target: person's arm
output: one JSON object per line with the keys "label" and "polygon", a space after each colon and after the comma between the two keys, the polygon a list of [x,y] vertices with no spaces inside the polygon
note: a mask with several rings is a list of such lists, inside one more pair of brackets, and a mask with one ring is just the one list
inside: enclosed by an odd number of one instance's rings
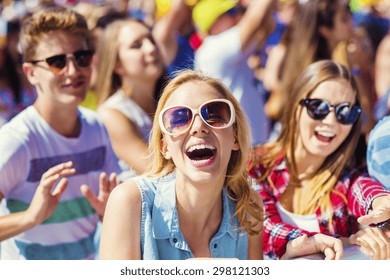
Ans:
{"label": "person's arm", "polygon": [[253,0],[248,4],[246,11],[241,19],[238,24],[240,31],[240,36],[241,48],[244,52],[253,44],[258,43],[262,43],[269,35],[274,30],[275,26],[273,15],[274,8],[276,1],[274,0]]}
{"label": "person's arm", "polygon": [[[14,213],[0,217],[0,241],[10,238],[40,224],[52,215],[56,209],[61,197],[67,186],[67,179],[64,177],[72,175],[76,172],[71,161],[66,163],[62,163],[51,168],[43,174],[40,183],[36,190],[32,200],[29,206],[26,210],[20,212]],[[0,193],[0,201],[4,198],[4,194]],[[53,192],[52,190],[57,181],[58,183]]]}
{"label": "person's arm", "polygon": [[[358,218],[358,222],[363,225],[367,225],[376,224],[387,221],[390,217],[390,192],[386,191],[380,183],[372,179],[365,172],[354,177],[351,186],[347,195],[348,206],[352,213],[354,215]],[[380,228],[366,228],[350,236],[347,240],[348,244],[355,244],[361,246],[367,255],[372,255],[374,259],[386,259],[390,257],[390,243],[387,235]],[[356,168],[353,172],[359,172]]]}
{"label": "person's arm", "polygon": [[325,259],[330,260],[340,260],[343,256],[343,244],[341,240],[336,238],[319,233],[309,237],[306,235],[301,236],[293,240],[289,241],[287,245],[286,252],[281,259],[286,260],[290,259],[318,253],[322,253],[325,255]]}
{"label": "person's arm", "polygon": [[175,58],[178,50],[177,35],[180,29],[186,24],[192,24],[192,19],[191,15],[192,9],[190,6],[186,5],[185,0],[175,0],[171,2],[171,8],[166,15],[156,23],[153,29],[153,35],[158,45],[165,65],[169,65]]}
{"label": "person's arm", "polygon": [[279,75],[281,66],[285,56],[286,52],[286,47],[284,44],[280,43],[279,44],[275,46],[271,49],[267,59],[266,66],[265,66],[263,82],[267,90],[272,91],[278,88],[280,84]]}
{"label": "person's arm", "polygon": [[98,114],[105,125],[109,134],[113,148],[117,156],[127,164],[131,168],[135,170],[138,174],[142,174],[150,165],[151,161],[152,160],[146,157],[148,147],[144,139],[142,139],[136,127],[126,116],[117,110],[103,107],[98,110]]}
{"label": "person's arm", "polygon": [[264,71],[263,81],[265,88],[269,91],[270,95],[264,106],[264,110],[267,116],[273,119],[278,120],[281,110],[281,106],[283,98],[284,98],[280,89],[281,83],[279,75],[286,53],[287,49],[285,45],[280,43],[272,48],[268,57]]}
{"label": "person's arm", "polygon": [[141,207],[141,194],[135,182],[131,180],[117,186],[110,195],[106,209],[103,224],[100,245],[100,259],[115,259],[117,260],[122,259],[141,260],[141,216],[142,212]]}
{"label": "person's arm", "polygon": [[364,225],[383,222],[390,218],[390,192],[386,191],[381,184],[370,177],[368,175],[365,171],[361,171],[357,169],[353,169],[348,179],[342,183],[347,184],[349,181],[351,185],[348,190],[347,196],[348,206],[352,214],[358,218],[358,222]]}

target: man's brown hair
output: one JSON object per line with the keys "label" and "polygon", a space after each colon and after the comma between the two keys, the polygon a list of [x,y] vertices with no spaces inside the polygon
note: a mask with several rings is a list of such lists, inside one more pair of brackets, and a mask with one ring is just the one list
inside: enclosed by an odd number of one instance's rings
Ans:
{"label": "man's brown hair", "polygon": [[44,8],[27,17],[23,21],[20,36],[20,44],[24,60],[25,61],[30,61],[36,59],[36,47],[40,40],[44,39],[45,35],[57,31],[64,31],[70,34],[79,36],[85,39],[90,46],[90,36],[86,20],[83,16],[68,8],[64,7],[50,7],[48,8]]}

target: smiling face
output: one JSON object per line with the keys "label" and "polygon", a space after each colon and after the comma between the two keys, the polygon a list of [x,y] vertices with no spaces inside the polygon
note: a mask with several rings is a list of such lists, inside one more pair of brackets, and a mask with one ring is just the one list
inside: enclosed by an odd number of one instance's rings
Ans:
{"label": "smiling face", "polygon": [[[189,130],[182,134],[177,136],[170,136],[165,134],[163,137],[163,154],[166,159],[172,159],[176,167],[176,173],[192,182],[206,182],[224,180],[228,164],[233,150],[238,150],[239,148],[234,136],[234,130],[233,126],[222,129],[214,129],[203,122],[200,116],[196,115],[194,120]],[[219,92],[205,82],[195,81],[190,81],[179,86],[170,96],[164,106],[164,108],[175,106],[184,105],[193,109],[198,109],[200,105],[209,100],[223,98]]]}
{"label": "smiling face", "polygon": [[162,73],[162,66],[158,49],[150,32],[145,25],[135,21],[131,21],[124,25],[122,27],[119,33],[118,40],[118,61],[116,69],[116,73],[122,77],[122,79],[151,79],[149,78],[155,79],[159,78]]}
{"label": "smiling face", "polygon": [[[78,67],[75,63],[73,59],[69,59],[65,68],[62,72],[56,74],[50,71],[46,62],[39,62],[35,64],[29,63],[24,63],[24,70],[30,82],[37,87],[38,94],[38,99],[41,100],[49,101],[53,104],[72,104],[76,106],[80,104],[84,99],[89,85],[91,73],[91,67]],[[62,54],[70,54],[80,50],[87,50],[88,48],[86,40],[77,35],[73,35],[65,31],[56,30],[43,35],[36,48],[36,57],[32,60],[39,60]]]}
{"label": "smiling face", "polygon": [[[330,113],[322,120],[314,120],[308,115],[307,110],[303,105],[301,109],[297,111],[299,131],[298,136],[296,153],[300,153],[306,156],[308,160],[323,161],[337,149],[345,140],[351,131],[353,125],[344,125],[338,122],[333,107]],[[328,101],[330,105],[335,105],[347,102],[353,105],[356,100],[356,95],[351,86],[345,79],[332,79],[321,83],[317,86],[309,97],[312,99],[316,98]]]}

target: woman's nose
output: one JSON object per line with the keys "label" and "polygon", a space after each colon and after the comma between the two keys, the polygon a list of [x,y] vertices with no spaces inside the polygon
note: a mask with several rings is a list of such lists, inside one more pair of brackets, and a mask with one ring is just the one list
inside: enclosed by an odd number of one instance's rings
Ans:
{"label": "woman's nose", "polygon": [[207,133],[208,131],[208,127],[199,115],[196,115],[193,122],[190,130],[190,134],[192,135],[196,133]]}
{"label": "woman's nose", "polygon": [[330,112],[328,114],[322,121],[325,123],[330,124],[337,123],[337,120],[336,113],[333,107],[331,109],[330,107]]}

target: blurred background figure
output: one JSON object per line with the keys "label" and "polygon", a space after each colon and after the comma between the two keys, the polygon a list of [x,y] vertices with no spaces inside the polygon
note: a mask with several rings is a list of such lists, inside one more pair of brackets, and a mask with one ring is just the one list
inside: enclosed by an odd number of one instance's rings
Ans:
{"label": "blurred background figure", "polygon": [[[298,0],[278,0],[276,4],[276,9],[273,15],[276,27],[274,31],[270,35],[265,42],[264,46],[260,46],[256,53],[249,58],[249,65],[254,69],[256,78],[258,79],[261,87],[264,87],[263,83],[266,72],[264,71],[267,61],[272,49],[279,44],[282,37],[287,28],[290,24],[295,14],[296,9],[298,4]],[[267,90],[271,86],[267,85]],[[266,79],[268,83],[270,79]],[[267,91],[265,88],[263,90]],[[276,53],[275,51],[272,53]]]}
{"label": "blurred background figure", "polygon": [[100,40],[97,55],[97,81],[96,88],[99,101],[98,113],[108,130],[114,149],[120,160],[120,164],[123,170],[127,171],[125,177],[130,177],[144,172],[149,167],[149,160],[145,156],[155,110],[165,73],[162,59],[149,27],[143,23],[134,19],[120,19],[107,26]]}
{"label": "blurred background figure", "polygon": [[19,85],[13,81],[17,75],[14,70],[14,65],[10,53],[8,52],[6,35],[7,29],[7,22],[0,17],[0,126],[7,122],[7,121],[11,119],[15,105],[16,100],[13,89]]}
{"label": "blurred background figure", "polygon": [[377,100],[375,108],[375,116],[377,120],[381,119],[385,116],[389,115],[390,111],[390,32],[384,38],[379,45],[376,56],[375,63],[375,87],[377,96]]}
{"label": "blurred background figure", "polygon": [[[99,45],[99,42],[104,30],[109,24],[118,19],[123,19],[128,17],[126,12],[116,10],[112,4],[108,3],[104,3],[100,4],[92,3],[81,2],[74,7],[74,9],[81,14],[86,18],[91,35],[93,45],[93,49],[96,51]],[[95,52],[92,62],[92,73],[90,83],[90,87],[87,93],[85,100],[81,104],[81,106],[94,110],[96,110],[98,105],[98,98],[96,92],[97,70],[97,56]]]}
{"label": "blurred background figure", "polygon": [[376,53],[376,51],[380,42],[384,37],[387,33],[390,23],[390,18],[386,16],[388,16],[388,4],[389,6],[388,0],[351,0],[350,4],[353,15],[354,22],[356,27],[364,29],[372,44],[374,53]]}
{"label": "blurred background figure", "polygon": [[390,116],[387,116],[380,120],[377,124],[373,129],[370,134],[368,142],[367,153],[367,163],[368,171],[371,177],[378,181],[390,192],[390,160],[389,156],[390,146]]}
{"label": "blurred background figure", "polygon": [[200,39],[198,36],[196,28],[192,20],[192,9],[197,0],[156,0],[156,23],[153,29],[153,34],[159,46],[167,66],[167,70],[170,76],[174,77],[176,72],[185,69],[193,69],[195,52],[201,43]]}
{"label": "blurred background figure", "polygon": [[26,6],[20,2],[5,1],[3,10],[0,19],[0,126],[8,121],[35,101],[37,94],[35,89],[26,78],[22,70],[21,63],[22,62],[19,44],[20,19],[28,13]]}
{"label": "blurred background figure", "polygon": [[255,53],[259,45],[262,46],[275,26],[273,16],[275,1],[271,0],[260,0],[250,1],[245,7],[235,0],[200,0],[193,9],[193,19],[200,33],[204,39],[201,45],[195,54],[195,68],[203,71],[210,76],[221,79],[231,90],[243,108],[248,118],[253,135],[252,145],[264,143],[269,139],[270,123],[263,110],[265,98],[257,87],[257,80],[252,69],[248,64],[248,58]]}

